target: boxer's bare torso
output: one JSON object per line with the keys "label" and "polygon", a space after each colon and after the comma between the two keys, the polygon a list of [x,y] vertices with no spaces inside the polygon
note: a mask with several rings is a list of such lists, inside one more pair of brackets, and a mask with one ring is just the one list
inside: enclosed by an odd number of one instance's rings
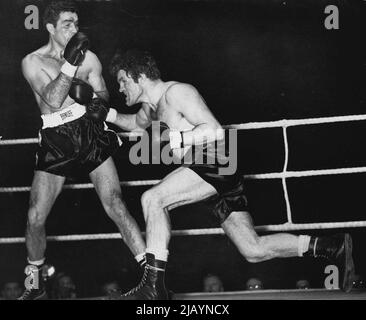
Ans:
{"label": "boxer's bare torso", "polygon": [[150,104],[144,104],[145,112],[150,113],[150,117],[152,121],[160,121],[164,122],[172,129],[180,131],[185,131],[190,130],[195,126],[189,122],[183,114],[179,110],[176,105],[171,104],[168,99],[166,95],[169,89],[176,85],[183,86],[189,86],[189,85],[172,81],[168,82],[164,82],[161,89],[162,93],[161,97],[156,105]]}
{"label": "boxer's bare torso", "polygon": [[124,129],[131,131],[144,129],[150,125],[153,121],[160,121],[166,123],[170,130],[185,132],[184,134],[186,148],[174,148],[173,152],[176,157],[181,158],[189,149],[191,145],[203,143],[208,136],[212,141],[217,139],[216,133],[221,126],[207,106],[204,100],[195,87],[189,84],[172,81],[165,82],[160,79],[152,80],[143,75],[140,76],[137,81],[124,70],[120,70],[117,75],[117,81],[120,85],[120,91],[126,96],[126,104],[129,106],[139,103],[143,103],[141,109],[134,115],[119,115],[114,123]]}
{"label": "boxer's bare torso", "polygon": [[[167,96],[167,92],[169,95],[169,90],[175,86],[185,87],[190,88],[191,86],[187,84],[181,83],[174,81],[167,82],[163,82],[161,86],[161,90],[162,94],[161,97],[156,105],[145,103],[142,107],[148,116],[150,117],[151,121],[160,121],[166,123],[170,129],[181,131],[188,131],[193,129],[196,126],[190,122],[179,109],[177,105],[170,102]],[[175,157],[179,159],[183,158],[183,157],[190,148],[190,145],[180,149],[173,149],[172,151]]]}
{"label": "boxer's bare torso", "polygon": [[[50,45],[48,44],[29,54],[23,59],[22,64],[23,73],[30,84],[38,105],[42,114],[49,114],[66,108],[75,102],[73,99],[67,96],[59,109],[55,110],[46,103],[42,96],[43,91],[48,84],[59,76],[61,67],[65,61],[61,56],[56,54],[50,49]],[[84,81],[90,84],[96,92],[101,92],[106,91],[104,80],[101,77],[101,70],[102,68],[100,62],[95,54],[88,50],[85,55],[85,59],[79,67],[76,73],[75,77]]]}

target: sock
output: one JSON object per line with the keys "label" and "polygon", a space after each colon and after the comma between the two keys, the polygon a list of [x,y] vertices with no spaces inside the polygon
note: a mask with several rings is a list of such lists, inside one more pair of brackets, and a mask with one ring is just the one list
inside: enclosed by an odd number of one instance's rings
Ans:
{"label": "sock", "polygon": [[137,255],[134,257],[135,259],[141,267],[145,267],[144,266],[146,263],[145,252],[141,253]]}
{"label": "sock", "polygon": [[311,237],[307,235],[300,235],[298,238],[298,256],[301,257],[302,257],[304,253],[308,251],[309,247],[309,245]]}
{"label": "sock", "polygon": [[149,248],[147,248],[146,251],[148,253],[150,253],[154,255],[155,257],[155,259],[162,261],[167,262],[168,258],[169,252],[167,249]]}
{"label": "sock", "polygon": [[44,264],[45,260],[45,258],[41,258],[43,259],[33,261],[28,258],[27,259],[28,263],[35,266],[40,267]]}

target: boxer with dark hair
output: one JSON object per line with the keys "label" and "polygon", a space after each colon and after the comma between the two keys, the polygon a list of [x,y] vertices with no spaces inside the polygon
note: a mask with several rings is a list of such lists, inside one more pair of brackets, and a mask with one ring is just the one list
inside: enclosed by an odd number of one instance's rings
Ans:
{"label": "boxer with dark hair", "polygon": [[29,286],[20,299],[41,299],[45,294],[42,276],[36,277],[45,261],[46,239],[45,222],[56,199],[60,193],[66,178],[89,175],[106,212],[118,227],[123,239],[139,262],[144,260],[145,243],[136,222],[129,212],[122,198],[119,179],[114,163],[111,157],[120,145],[118,136],[106,127],[105,123],[95,121],[86,114],[86,109],[93,107],[97,101],[108,101],[109,97],[102,74],[102,67],[98,58],[89,48],[90,44],[86,35],[78,31],[78,17],[75,5],[69,1],[53,1],[45,11],[45,26],[49,34],[48,43],[25,57],[22,62],[23,75],[30,85],[40,110],[43,124],[39,134],[40,137],[36,160],[36,166],[30,194],[30,203],[26,233],[26,242],[29,264],[26,269],[26,275],[39,279],[39,283]]}
{"label": "boxer with dark hair", "polygon": [[[136,50],[132,50],[113,58],[110,69],[120,85],[120,90],[126,97],[127,107],[142,102],[142,108],[135,114],[126,115],[118,113],[104,104],[99,118],[102,122],[107,115],[114,124],[125,130],[133,131],[146,129],[155,120],[161,121],[168,132],[170,148],[175,157],[183,159],[190,150],[197,149],[201,151],[193,153],[191,164],[185,164],[171,172],[157,184],[142,195],[141,201],[146,224],[146,261],[145,272],[140,284],[121,298],[126,299],[165,299],[169,298],[164,281],[165,270],[168,259],[168,246],[171,235],[171,228],[169,216],[169,210],[183,205],[205,200],[211,205],[212,212],[228,237],[233,241],[242,255],[250,262],[259,262],[275,258],[305,256],[327,258],[340,267],[342,289],[349,291],[353,285],[351,281],[354,267],[352,257],[352,241],[349,234],[339,234],[328,237],[316,237],[283,233],[261,236],[256,233],[250,216],[244,191],[243,178],[236,171],[232,174],[222,174],[218,153],[212,152],[208,146],[212,143],[224,141],[224,137],[222,127],[208,107],[196,88],[189,84],[172,81],[165,82],[155,76],[160,74],[154,59],[149,53]],[[201,162],[202,159],[214,161]],[[151,79],[150,74],[154,75]]]}

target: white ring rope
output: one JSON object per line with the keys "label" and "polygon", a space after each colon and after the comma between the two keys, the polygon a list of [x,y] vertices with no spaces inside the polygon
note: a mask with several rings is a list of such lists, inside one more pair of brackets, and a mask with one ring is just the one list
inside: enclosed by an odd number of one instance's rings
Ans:
{"label": "white ring rope", "polygon": [[[36,144],[40,141],[39,140],[38,138],[26,138],[22,139],[13,139],[1,140],[0,138],[0,146],[5,145],[13,145],[32,144]],[[119,132],[118,135],[124,137],[132,137],[141,136],[142,134],[142,132]]]}
{"label": "white ring rope", "polygon": [[[262,129],[269,128],[286,127],[304,125],[320,124],[341,122],[358,121],[366,120],[366,115],[350,115],[348,116],[320,117],[321,118],[296,119],[288,120],[286,119],[274,121],[260,122],[255,122],[240,124],[234,124],[222,126],[226,129],[248,130],[249,129]],[[0,146],[3,145],[30,144],[38,143],[38,138],[27,138],[23,139],[16,139],[0,140]],[[142,135],[141,133],[129,132],[121,132],[117,134],[125,137],[136,136]]]}
{"label": "white ring rope", "polygon": [[[278,172],[270,173],[254,174],[244,175],[243,178],[250,180],[257,180],[276,179],[289,178],[310,177],[314,176],[335,175],[345,174],[366,173],[366,167],[355,167],[353,168],[323,169],[315,170],[296,171]],[[120,181],[121,186],[149,186],[154,185],[160,182],[160,180],[138,180],[134,181]],[[30,186],[22,186],[20,187],[0,187],[0,193],[19,192],[29,192],[31,188]],[[84,184],[70,184],[64,185],[63,189],[90,189],[94,188],[93,183],[86,183]]]}
{"label": "white ring rope", "polygon": [[281,180],[282,180],[282,184],[284,193],[284,195],[286,206],[287,219],[289,223],[292,223],[292,216],[290,202],[287,188],[286,177],[285,175],[287,171],[288,164],[289,152],[286,126],[284,126],[283,129],[284,146],[285,152],[285,158],[284,163]]}
{"label": "white ring rope", "polygon": [[[160,182],[160,180],[138,180],[136,181],[120,181],[120,185],[123,186],[129,186],[133,187],[138,186],[147,186],[154,185]],[[17,192],[28,192],[32,189],[31,188],[30,186],[25,186],[21,187],[4,187],[0,188],[0,193]],[[93,189],[94,185],[91,183],[85,183],[83,184],[68,184],[63,186],[63,189]]]}
{"label": "white ring rope", "polygon": [[[351,221],[347,222],[336,222],[314,223],[309,223],[297,224],[289,223],[277,225],[270,225],[256,226],[255,229],[258,232],[279,232],[286,231],[309,230],[330,229],[347,228],[366,227],[366,221]],[[118,233],[103,233],[99,234],[81,234],[69,235],[47,236],[47,241],[74,241],[97,240],[102,240],[121,239],[121,235]],[[188,236],[211,235],[223,235],[225,234],[222,228],[205,228],[201,229],[197,229],[175,230],[171,231],[173,236]],[[25,238],[23,237],[5,237],[0,239],[0,244],[6,244],[25,243]]]}
{"label": "white ring rope", "polygon": [[261,129],[281,127],[285,127],[305,125],[321,124],[330,123],[346,122],[353,121],[361,121],[366,120],[366,115],[350,115],[348,116],[344,116],[322,117],[318,118],[298,119],[293,119],[289,120],[285,119],[281,120],[264,122],[255,122],[239,124],[233,124],[224,126],[224,128],[229,129],[245,130],[252,129]]}
{"label": "white ring rope", "polygon": [[[342,116],[302,119],[270,121],[268,122],[257,122],[227,125],[223,128],[230,129],[243,130],[254,129],[275,128],[282,127],[283,131],[285,154],[284,163],[282,172],[245,175],[244,177],[248,179],[281,179],[286,203],[287,223],[280,225],[274,225],[260,226],[256,227],[256,231],[285,231],[315,229],[348,228],[355,227],[366,227],[366,221],[335,222],[327,223],[314,223],[296,224],[292,223],[292,216],[286,181],[287,178],[292,178],[341,174],[366,173],[366,167],[343,168],[333,169],[293,171],[287,171],[289,156],[289,151],[287,135],[287,127],[294,126],[331,123],[366,120],[366,115],[352,115],[348,116]],[[49,236],[47,240],[54,241],[94,240],[101,239],[120,239],[120,234],[115,233],[113,234],[77,235],[55,236]],[[209,229],[201,229],[179,230],[172,231],[172,235],[194,235],[223,234],[222,228],[211,228]],[[29,144],[38,143],[38,138],[30,138],[26,139],[22,139],[0,140],[0,145],[6,145]],[[147,180],[143,181],[124,181],[120,182],[122,186],[142,186],[153,185],[159,182],[159,180]],[[29,192],[31,187],[0,187],[0,193],[11,192]],[[94,187],[90,182],[86,184],[73,184],[65,185],[63,189],[89,189]],[[19,243],[24,242],[24,238],[0,238],[0,243]],[[127,132],[119,133],[120,136],[128,137],[141,135],[141,133]]]}

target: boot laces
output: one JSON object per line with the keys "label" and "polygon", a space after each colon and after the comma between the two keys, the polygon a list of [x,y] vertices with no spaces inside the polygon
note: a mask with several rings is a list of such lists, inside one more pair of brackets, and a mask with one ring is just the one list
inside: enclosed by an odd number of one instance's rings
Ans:
{"label": "boot laces", "polygon": [[[22,296],[19,297],[18,300],[26,300],[32,292],[33,290],[37,290],[38,289],[29,288],[31,289],[26,289],[22,295]],[[26,271],[27,274],[29,272],[28,276],[34,277],[35,270],[34,270],[30,268],[29,271]]]}
{"label": "boot laces", "polygon": [[126,296],[130,296],[134,294],[142,288],[146,283],[149,270],[149,266],[147,265],[146,264],[145,269],[142,278],[140,282],[137,286],[126,293],[122,296],[128,297]]}
{"label": "boot laces", "polygon": [[26,300],[31,293],[31,290],[27,290],[29,289],[25,290],[21,297],[20,296],[18,300]]}

